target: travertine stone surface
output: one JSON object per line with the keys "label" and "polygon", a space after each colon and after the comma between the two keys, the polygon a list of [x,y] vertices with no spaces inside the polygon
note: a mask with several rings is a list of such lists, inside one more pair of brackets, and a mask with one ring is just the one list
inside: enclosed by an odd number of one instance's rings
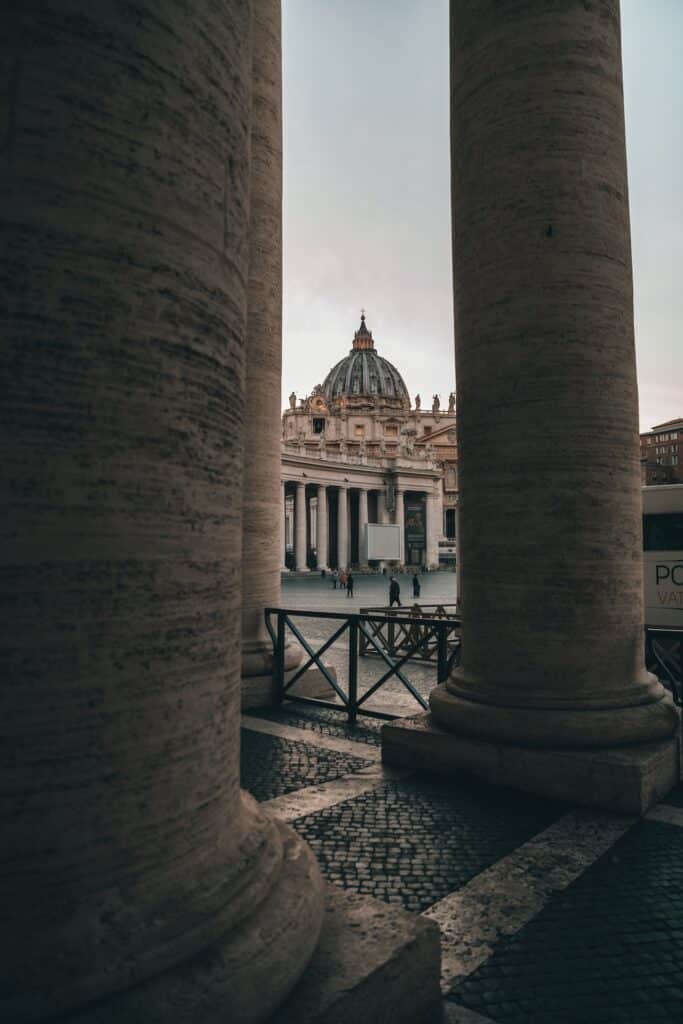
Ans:
{"label": "travertine stone surface", "polygon": [[348,524],[348,492],[346,487],[338,487],[338,508],[337,529],[338,547],[337,562],[339,570],[348,568],[349,553],[348,550],[349,545],[348,542],[349,535]]}
{"label": "travertine stone surface", "polygon": [[441,1018],[439,979],[439,929],[435,923],[373,898],[343,891],[330,884],[327,888],[326,911],[320,943],[306,972],[288,1000],[273,1016],[272,1024],[345,1024],[375,1021],[396,1024],[436,1024]]}
{"label": "travertine stone surface", "polygon": [[328,548],[329,544],[328,537],[328,513],[327,490],[326,486],[320,485],[317,489],[318,510],[317,515],[317,570],[328,569]]}
{"label": "travertine stone surface", "polygon": [[246,390],[249,414],[245,428],[242,589],[243,677],[270,673],[272,644],[265,628],[263,608],[280,604],[280,575],[283,516],[281,505],[280,450],[282,318],[282,118],[281,33],[279,0],[268,0],[253,4],[253,43],[249,263],[246,363]]}
{"label": "travertine stone surface", "polygon": [[[452,140],[456,364],[458,392],[460,574],[464,640],[463,662],[447,686],[459,698],[488,706],[476,713],[484,736],[495,725],[498,705],[541,708],[616,708],[661,700],[664,690],[643,668],[640,497],[630,243],[618,0],[527,0],[452,0]],[[661,717],[643,713],[640,739],[661,734]],[[624,742],[616,720],[606,743]],[[670,732],[676,717],[663,711]],[[495,468],[481,473],[495,452]],[[521,724],[516,740],[526,739]]]}
{"label": "travertine stone surface", "polygon": [[678,738],[672,737],[651,742],[595,749],[574,749],[548,743],[543,746],[522,746],[486,738],[454,734],[431,714],[422,714],[409,718],[398,719],[382,728],[382,757],[385,764],[457,776],[470,773],[495,784],[582,804],[603,807],[619,813],[643,814],[677,784],[680,774]]}
{"label": "travertine stone surface", "polygon": [[[0,1018],[17,1024],[62,1014],[145,981],[241,928],[257,906],[281,915],[277,891],[288,857],[278,828],[239,789],[240,571],[251,48],[249,6],[235,1],[192,8],[143,0],[133,5],[75,0],[67,5],[13,4],[0,34],[6,119],[2,167],[3,231],[5,473],[10,484],[2,537],[7,560],[2,618],[5,627],[2,765],[2,857],[0,888],[4,935]],[[305,919],[306,944],[288,946],[287,967],[275,973],[274,1002],[303,969],[319,926],[320,900],[314,886]],[[257,1017],[262,993],[249,979],[262,977],[269,944],[252,945],[241,982],[253,992]]]}
{"label": "travertine stone surface", "polygon": [[306,487],[303,482],[297,482],[296,487],[295,512],[295,562],[296,570],[300,572],[308,571],[307,560],[307,530]]}
{"label": "travertine stone surface", "polygon": [[366,555],[367,548],[365,542],[366,527],[369,520],[368,507],[368,490],[362,487],[359,491],[358,517],[359,533],[360,567],[367,567],[368,563]]}

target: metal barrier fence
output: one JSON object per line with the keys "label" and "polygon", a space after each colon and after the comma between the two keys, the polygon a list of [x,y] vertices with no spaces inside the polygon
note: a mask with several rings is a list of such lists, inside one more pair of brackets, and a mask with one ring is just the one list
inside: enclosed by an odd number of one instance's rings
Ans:
{"label": "metal barrier fence", "polygon": [[[343,613],[268,607],[265,611],[266,625],[273,643],[276,691],[279,702],[284,699],[345,712],[352,724],[360,714],[382,719],[394,719],[397,715],[368,708],[364,705],[386,682],[396,677],[423,710],[428,710],[428,703],[410,681],[404,670],[409,661],[436,664],[436,684],[446,681],[452,668],[459,663],[461,648],[461,619],[454,614],[454,605],[419,606],[421,611],[365,608],[358,613]],[[675,704],[683,707],[683,630],[646,627],[645,632],[645,658],[647,667],[671,690]],[[294,694],[292,688],[314,664],[339,698],[340,703]],[[344,634],[348,634],[348,680],[346,688],[324,664],[323,656]],[[341,624],[314,650],[292,617],[335,621]],[[359,696],[358,658],[369,656],[382,660],[387,667],[385,672]],[[308,656],[298,669],[286,679],[284,658],[288,630]]]}
{"label": "metal barrier fence", "polygon": [[[439,644],[436,636],[430,634],[423,624],[427,620],[446,620],[451,624],[447,632],[447,645],[449,653],[460,644],[460,621],[455,604],[421,604],[416,601],[411,605],[395,608],[385,606],[360,608],[360,613],[371,618],[371,632],[384,651],[392,657],[399,656],[412,649],[411,660],[439,661]],[[366,633],[361,633],[359,647],[360,656],[379,657]],[[382,620],[376,619],[378,615],[382,616]],[[406,625],[406,615],[410,619]]]}
{"label": "metal barrier fence", "polygon": [[676,706],[683,706],[683,628],[673,628],[645,627],[645,659],[647,668],[654,673],[671,690]]}
{"label": "metal barrier fence", "polygon": [[[368,708],[365,703],[389,680],[395,678],[405,687],[420,708],[427,710],[428,704],[406,675],[407,662],[419,658],[436,664],[436,684],[445,681],[452,667],[458,663],[461,639],[454,634],[460,623],[452,617],[412,616],[404,614],[365,611],[347,614],[334,612],[275,608],[265,609],[265,622],[273,643],[276,692],[280,701],[286,698],[301,703],[345,712],[351,724],[356,721],[358,714],[384,719],[394,719],[397,715]],[[314,664],[342,703],[301,696],[292,692],[292,688]],[[323,662],[323,654],[348,633],[348,682],[345,688]],[[291,620],[295,618],[337,621],[341,624],[316,650],[312,647],[297,624]],[[366,655],[370,650],[387,665],[386,671],[359,696],[358,658]],[[286,679],[285,670],[285,650],[288,631],[301,646],[308,657],[296,671]],[[385,644],[384,626],[401,630],[400,650],[396,643],[390,650]],[[422,652],[428,649],[434,657],[425,658]],[[360,650],[361,637],[364,649]]]}

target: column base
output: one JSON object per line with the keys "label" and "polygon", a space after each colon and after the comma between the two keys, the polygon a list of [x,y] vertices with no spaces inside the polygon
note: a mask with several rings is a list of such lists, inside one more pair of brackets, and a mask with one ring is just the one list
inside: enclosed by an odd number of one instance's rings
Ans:
{"label": "column base", "polygon": [[441,1019],[440,968],[440,935],[435,922],[372,898],[344,891],[329,884],[326,895],[326,912],[319,943],[307,969],[291,995],[272,1017],[269,1024],[346,1024],[351,1021],[390,1021],[394,1024],[434,1024]]}
{"label": "column base", "polygon": [[602,748],[665,739],[678,731],[679,715],[670,695],[657,683],[661,698],[627,706],[574,708],[564,707],[508,706],[477,701],[453,692],[451,682],[435,687],[428,700],[435,721],[446,729],[460,735],[482,738],[487,741],[545,747]]}
{"label": "column base", "polygon": [[118,1024],[125,1020],[149,1024],[224,1024],[227,1019],[246,1024],[255,1024],[267,1020],[296,984],[315,950],[323,922],[325,885],[311,850],[290,827],[278,823],[284,847],[283,866],[277,882],[264,901],[234,929],[190,959],[136,986],[59,1019],[65,1024]]}
{"label": "column base", "polygon": [[656,741],[610,748],[582,749],[520,745],[455,734],[442,728],[428,712],[413,717],[398,720],[382,727],[382,761],[391,766],[415,768],[446,775],[473,775],[495,784],[583,805],[597,806],[621,813],[642,815],[678,783],[680,776],[679,740],[678,735]]}

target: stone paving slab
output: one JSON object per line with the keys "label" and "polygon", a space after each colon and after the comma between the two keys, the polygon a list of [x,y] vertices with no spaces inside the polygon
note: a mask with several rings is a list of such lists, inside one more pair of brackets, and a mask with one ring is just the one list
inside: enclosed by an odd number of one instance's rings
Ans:
{"label": "stone paving slab", "polygon": [[381,733],[382,721],[363,717],[355,726],[350,725],[343,713],[321,708],[313,708],[286,702],[282,708],[262,709],[250,712],[250,717],[287,724],[300,729],[305,729],[327,736],[343,738],[379,747],[381,743]]}
{"label": "stone paving slab", "polygon": [[292,822],[297,831],[309,842],[328,881],[418,912],[465,884],[474,876],[544,828],[562,812],[562,804],[502,790],[471,781],[462,786],[450,781],[411,778],[381,786],[346,802]]}
{"label": "stone paving slab", "polygon": [[449,998],[502,1024],[521,1021],[530,1024],[606,1024],[649,1024],[654,1021],[678,1023],[683,1019],[683,829],[655,821],[643,821],[633,827],[591,867],[562,892],[551,898],[541,912],[515,935],[501,939],[492,955],[478,970],[452,989]]}
{"label": "stone paving slab", "polygon": [[269,735],[243,729],[241,733],[241,785],[261,802],[314,785],[325,783],[359,771],[373,764],[373,760],[356,757],[336,751],[324,749],[303,742],[293,742]]}

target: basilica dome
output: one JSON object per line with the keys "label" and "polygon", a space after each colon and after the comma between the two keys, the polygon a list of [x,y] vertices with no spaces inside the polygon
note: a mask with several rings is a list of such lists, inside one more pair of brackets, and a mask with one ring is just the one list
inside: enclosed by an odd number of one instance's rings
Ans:
{"label": "basilica dome", "polygon": [[321,389],[329,402],[348,397],[379,397],[399,401],[403,404],[410,405],[409,395],[401,374],[390,362],[377,354],[371,332],[367,328],[363,313],[359,330],[355,332],[352,351],[329,371]]}

